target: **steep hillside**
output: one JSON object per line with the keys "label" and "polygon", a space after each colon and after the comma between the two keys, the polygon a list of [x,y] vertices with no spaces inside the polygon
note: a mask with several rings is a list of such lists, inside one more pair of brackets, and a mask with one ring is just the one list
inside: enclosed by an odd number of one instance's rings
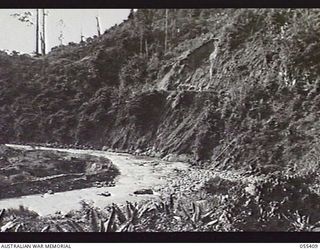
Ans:
{"label": "steep hillside", "polygon": [[242,167],[249,162],[260,165],[276,164],[282,167],[297,163],[307,164],[319,155],[318,143],[319,91],[319,14],[317,10],[230,9],[190,10],[181,10],[168,11],[167,48],[165,52],[165,10],[139,10],[129,19],[105,32],[101,37],[90,38],[86,42],[57,47],[45,57],[35,58],[25,55],[7,55],[3,52],[0,57],[0,113],[1,137],[2,141],[23,143],[57,142],[61,144],[81,144],[99,147],[105,146],[127,150],[141,149],[150,153],[187,155],[196,160],[214,160],[218,157],[228,157],[227,166]]}

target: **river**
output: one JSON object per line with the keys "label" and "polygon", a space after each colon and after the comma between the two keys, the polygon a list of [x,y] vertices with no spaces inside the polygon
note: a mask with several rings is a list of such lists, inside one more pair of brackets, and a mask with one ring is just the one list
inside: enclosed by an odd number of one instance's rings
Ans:
{"label": "river", "polygon": [[[97,207],[103,208],[113,203],[123,204],[127,201],[136,201],[150,199],[159,199],[160,194],[155,192],[160,188],[166,184],[166,178],[173,178],[177,174],[177,170],[187,170],[188,164],[181,162],[169,162],[156,158],[135,156],[130,154],[109,152],[98,150],[61,149],[45,147],[37,147],[37,150],[45,150],[65,152],[73,154],[84,154],[108,158],[116,165],[121,174],[115,179],[116,185],[113,187],[101,187],[103,188],[94,187],[50,194],[43,194],[31,195],[14,198],[0,200],[0,208],[17,208],[22,205],[34,211],[43,216],[55,213],[59,211],[64,214],[72,210],[81,208],[81,201],[85,201],[91,203]],[[154,195],[134,195],[133,192],[144,188],[150,188],[154,190]],[[6,144],[6,146],[19,149],[30,150],[35,150],[32,147],[19,145]],[[98,195],[106,191],[112,194],[108,197]]]}

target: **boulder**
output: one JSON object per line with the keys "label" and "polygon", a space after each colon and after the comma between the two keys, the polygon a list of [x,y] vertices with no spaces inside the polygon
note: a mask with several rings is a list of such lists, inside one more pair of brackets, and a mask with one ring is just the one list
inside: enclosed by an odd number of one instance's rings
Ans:
{"label": "boulder", "polygon": [[137,149],[135,152],[136,155],[138,155],[142,153],[142,150],[141,149]]}
{"label": "boulder", "polygon": [[110,181],[105,183],[107,185],[105,186],[111,187],[115,187],[115,182],[114,181]]}
{"label": "boulder", "polygon": [[49,190],[48,189],[47,194],[54,194],[53,190]]}
{"label": "boulder", "polygon": [[178,161],[178,157],[176,155],[172,154],[169,154],[162,158],[164,161],[168,161],[173,162],[174,161]]}
{"label": "boulder", "polygon": [[101,196],[107,197],[111,196],[111,193],[107,191],[104,192],[99,194]]}
{"label": "boulder", "polygon": [[96,182],[94,186],[98,188],[102,188],[103,186],[104,185],[100,182]]}
{"label": "boulder", "polygon": [[151,189],[142,189],[132,192],[137,195],[151,194],[152,195],[153,194],[153,190]]}

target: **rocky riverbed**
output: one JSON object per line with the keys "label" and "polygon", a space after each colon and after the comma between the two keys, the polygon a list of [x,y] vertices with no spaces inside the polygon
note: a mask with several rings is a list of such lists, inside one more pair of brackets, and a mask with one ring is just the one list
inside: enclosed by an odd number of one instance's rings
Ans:
{"label": "rocky riverbed", "polygon": [[[42,215],[46,215],[61,212],[66,213],[74,209],[80,209],[82,201],[94,204],[94,206],[103,208],[113,203],[123,204],[127,201],[136,201],[148,199],[158,199],[163,193],[166,183],[170,182],[178,176],[181,171],[187,171],[188,167],[188,163],[176,162],[169,162],[154,158],[149,157],[133,156],[129,154],[108,152],[97,150],[61,149],[48,148],[44,147],[37,147],[38,152],[50,151],[61,152],[69,154],[76,158],[85,155],[109,159],[119,170],[120,174],[115,180],[115,186],[98,186],[61,192],[50,194],[40,194],[30,195],[14,198],[0,200],[0,208],[16,208],[22,205]],[[35,149],[29,146],[11,145],[6,145],[12,148],[23,150],[27,152]],[[145,194],[134,194],[134,192],[144,190],[152,190],[152,195],[150,191]],[[111,195],[100,195],[107,193]]]}

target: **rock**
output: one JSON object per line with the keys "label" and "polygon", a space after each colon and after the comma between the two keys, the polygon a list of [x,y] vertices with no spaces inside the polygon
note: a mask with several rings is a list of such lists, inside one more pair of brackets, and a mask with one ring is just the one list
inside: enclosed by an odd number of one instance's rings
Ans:
{"label": "rock", "polygon": [[107,146],[103,146],[102,149],[102,151],[107,151],[108,149],[108,147]]}
{"label": "rock", "polygon": [[180,161],[187,162],[189,158],[188,155],[184,154],[182,154],[177,157],[179,160]]}
{"label": "rock", "polygon": [[169,157],[170,158],[172,154],[167,154],[169,155],[164,155],[166,156],[162,157],[162,160],[167,161],[169,161]]}
{"label": "rock", "polygon": [[106,197],[112,196],[111,195],[111,193],[107,191],[104,192],[99,194],[100,195]]}
{"label": "rock", "polygon": [[141,154],[142,152],[142,150],[141,149],[137,149],[135,152],[135,154]]}
{"label": "rock", "polygon": [[51,190],[49,190],[48,189],[47,194],[53,194],[55,193]]}
{"label": "rock", "polygon": [[173,162],[180,161],[179,157],[177,155],[173,154],[169,154],[164,157],[162,159],[165,161]]}
{"label": "rock", "polygon": [[246,192],[253,196],[255,196],[257,194],[257,190],[255,185],[252,183],[250,183],[245,189]]}
{"label": "rock", "polygon": [[101,183],[99,183],[94,185],[98,188],[102,188],[103,186],[103,184]]}
{"label": "rock", "polygon": [[133,193],[137,195],[152,194],[153,194],[153,190],[151,189],[140,189],[142,190],[138,190],[134,192]]}
{"label": "rock", "polygon": [[66,218],[72,218],[72,213],[66,213],[66,215],[65,213],[63,217]]}
{"label": "rock", "polygon": [[154,157],[161,158],[161,153],[159,152],[154,152],[154,154],[152,156]]}

